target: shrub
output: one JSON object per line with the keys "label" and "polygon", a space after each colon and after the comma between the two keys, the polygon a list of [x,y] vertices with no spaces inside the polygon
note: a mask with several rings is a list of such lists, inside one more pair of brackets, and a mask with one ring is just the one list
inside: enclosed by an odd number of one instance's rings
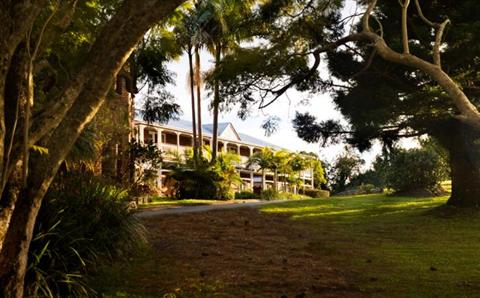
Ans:
{"label": "shrub", "polygon": [[312,198],[326,198],[330,197],[330,192],[326,190],[314,189],[308,189],[304,191],[304,193],[305,195]]}
{"label": "shrub", "polygon": [[359,193],[360,192],[364,194],[381,193],[382,191],[382,189],[372,184],[362,184],[358,186]]}
{"label": "shrub", "polygon": [[56,181],[50,189],[39,212],[29,252],[29,269],[27,274],[26,285],[28,296],[64,297],[69,296],[86,296],[94,294],[94,290],[86,283],[86,278],[102,261],[119,259],[130,255],[141,250],[146,243],[144,228],[126,204],[127,193],[121,189],[103,184],[90,177],[82,176],[78,177],[64,177]]}
{"label": "shrub", "polygon": [[199,159],[195,162],[194,156],[187,156],[185,163],[181,163],[172,168],[172,172],[169,176],[167,183],[173,190],[175,199],[217,199],[230,200],[235,198],[234,188],[242,183],[241,179],[234,165],[240,161],[240,157],[236,154],[228,153],[219,155],[214,163],[204,159]]}
{"label": "shrub", "polygon": [[272,189],[266,189],[261,192],[260,197],[263,200],[275,200],[279,198],[279,193],[276,191]]}
{"label": "shrub", "polygon": [[279,192],[272,189],[268,189],[261,192],[260,197],[263,200],[294,200],[310,198],[308,196],[300,194],[295,194],[288,192]]}
{"label": "shrub", "polygon": [[239,200],[246,199],[259,199],[259,195],[256,194],[252,192],[248,191],[243,191],[235,193],[235,199]]}
{"label": "shrub", "polygon": [[200,167],[195,170],[191,169],[179,168],[175,169],[169,178],[174,180],[175,196],[178,199],[219,199],[218,189],[218,185],[221,180],[221,177],[209,167]]}
{"label": "shrub", "polygon": [[421,148],[422,149],[398,150],[392,154],[389,165],[387,169],[386,178],[388,186],[392,188],[397,192],[403,192],[405,193],[413,191],[424,190],[434,193],[439,189],[440,182],[446,178],[448,172],[438,153],[432,150]]}
{"label": "shrub", "polygon": [[311,198],[303,194],[296,194],[288,192],[279,192],[277,196],[277,199],[284,200],[295,200],[304,199],[308,199]]}

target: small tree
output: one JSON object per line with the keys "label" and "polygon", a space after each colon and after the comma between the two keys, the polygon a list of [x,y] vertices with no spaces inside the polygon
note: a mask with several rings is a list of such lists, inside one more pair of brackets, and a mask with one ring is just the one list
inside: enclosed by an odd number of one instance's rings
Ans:
{"label": "small tree", "polygon": [[330,168],[328,172],[330,187],[333,192],[340,192],[346,189],[346,187],[352,180],[355,176],[359,175],[360,171],[360,167],[364,164],[364,160],[363,160],[356,154],[352,150],[346,149],[342,154],[337,157],[334,163]]}
{"label": "small tree", "polygon": [[[265,171],[268,170],[272,169],[273,166],[274,168],[274,153],[272,149],[267,147],[265,147],[260,151],[253,153],[249,158],[247,162],[247,168],[257,167],[261,172],[263,177],[262,180],[264,179],[265,175]],[[264,181],[262,181],[262,184],[264,184]]]}
{"label": "small tree", "polygon": [[294,188],[293,192],[296,193],[297,189],[301,186],[302,181],[300,178],[300,173],[305,170],[308,166],[308,163],[304,156],[300,154],[296,153],[291,153],[288,162],[288,170],[289,168],[287,180],[289,184],[294,186]]}
{"label": "small tree", "polygon": [[235,194],[233,190],[240,185],[242,181],[240,176],[236,169],[235,164],[240,162],[241,160],[239,155],[231,153],[225,153],[217,156],[217,157],[213,162],[213,168],[216,173],[221,177],[217,187],[218,197],[226,199],[234,199]]}
{"label": "small tree", "polygon": [[161,166],[163,160],[162,153],[155,144],[149,143],[143,145],[137,142],[133,141],[130,145],[130,155],[134,163],[135,171],[135,176],[130,187],[130,188],[134,189],[139,187],[140,185],[151,186],[158,177],[158,173]]}
{"label": "small tree", "polygon": [[241,183],[241,179],[235,167],[236,163],[240,162],[240,157],[236,154],[230,153],[220,154],[214,162],[211,162],[211,152],[209,147],[205,146],[205,155],[201,158],[195,158],[193,150],[186,152],[185,157],[181,159],[179,157],[177,162],[169,176],[170,181],[174,188],[175,197],[179,199],[234,199],[234,188]]}
{"label": "small tree", "polygon": [[312,152],[303,152],[302,150],[301,154],[305,156],[308,167],[309,167],[313,170],[313,174],[314,184],[315,188],[321,189],[326,186],[327,182],[326,175],[323,163],[322,162],[319,158],[318,155]]}

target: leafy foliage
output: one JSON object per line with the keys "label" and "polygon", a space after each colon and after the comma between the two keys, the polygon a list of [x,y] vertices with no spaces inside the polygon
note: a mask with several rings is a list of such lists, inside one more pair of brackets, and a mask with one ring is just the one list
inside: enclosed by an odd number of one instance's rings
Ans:
{"label": "leafy foliage", "polygon": [[240,176],[234,164],[239,164],[241,160],[239,155],[231,153],[224,153],[219,155],[212,165],[213,169],[222,179],[218,182],[217,186],[218,196],[225,199],[234,199],[235,197],[234,188],[242,183]]}
{"label": "leafy foliage", "polygon": [[150,122],[166,123],[171,119],[175,120],[179,119],[179,115],[181,114],[181,110],[180,105],[174,102],[175,99],[173,95],[163,90],[155,91],[156,95],[149,94],[145,98],[141,112],[144,121]]}
{"label": "leafy foliage", "polygon": [[270,105],[290,87],[302,91],[316,91],[323,90],[326,85],[315,68],[310,68],[311,58],[315,59],[315,65],[320,62],[320,57],[312,57],[315,45],[319,43],[326,42],[341,33],[333,29],[335,20],[340,17],[336,9],[340,8],[342,1],[327,1],[287,0],[285,1],[267,1],[259,3],[252,15],[243,22],[242,26],[248,29],[243,38],[253,40],[260,40],[258,44],[253,45],[249,44],[237,46],[223,58],[221,63],[206,79],[210,82],[220,81],[221,95],[227,105],[237,105],[239,118],[246,119],[255,104],[261,108]]}
{"label": "leafy foliage", "polygon": [[436,152],[428,148],[418,148],[409,150],[397,149],[392,153],[388,162],[386,177],[387,185],[399,193],[407,193],[415,191],[424,190],[428,191],[434,194],[438,192],[440,188],[440,183],[448,178],[448,172],[446,164],[442,160],[441,156]]}
{"label": "leafy foliage", "polygon": [[330,196],[330,192],[326,190],[314,189],[308,189],[302,192],[307,196],[314,198],[327,198]]}
{"label": "leafy foliage", "polygon": [[260,193],[260,198],[263,200],[268,200],[266,201],[275,200],[279,198],[279,192],[272,189],[265,189],[267,190],[262,190],[261,195]]}
{"label": "leafy foliage", "polygon": [[260,197],[260,196],[250,191],[243,191],[235,193],[235,198],[236,200],[251,199],[259,199]]}
{"label": "leafy foliage", "polygon": [[178,199],[215,199],[219,198],[218,195],[217,186],[222,179],[218,173],[212,170],[207,164],[193,169],[191,168],[177,167],[169,177],[169,179],[174,179],[175,193],[175,197]]}
{"label": "leafy foliage", "polygon": [[124,259],[140,250],[146,243],[144,228],[128,207],[126,203],[128,196],[126,191],[103,183],[92,177],[76,173],[59,177],[50,189],[38,215],[34,235],[29,252],[29,264],[26,284],[29,295],[37,297],[82,297],[95,294],[94,290],[89,286],[87,277],[94,272],[97,265],[108,260]]}
{"label": "leafy foliage", "polygon": [[186,155],[184,160],[182,160],[174,166],[169,177],[169,184],[173,186],[176,199],[235,199],[234,189],[241,184],[241,179],[234,165],[240,161],[239,155],[231,153],[220,154],[213,163],[206,159],[200,159],[196,160],[192,152]]}
{"label": "leafy foliage", "polygon": [[158,177],[158,172],[162,164],[163,158],[162,153],[155,144],[151,143],[143,144],[134,141],[130,143],[130,150],[129,154],[134,162],[135,172],[136,170],[135,179],[131,187],[134,189],[141,185],[146,185],[146,186],[154,184],[154,180]]}
{"label": "leafy foliage", "polygon": [[262,123],[261,127],[265,132],[265,136],[270,136],[274,133],[279,129],[279,125],[281,120],[279,117],[275,116],[270,116]]}
{"label": "leafy foliage", "polygon": [[[318,187],[326,183],[325,173],[322,163],[316,154],[305,152],[296,153],[283,150],[279,150],[275,151],[269,147],[265,147],[260,151],[258,151],[251,155],[247,163],[247,167],[264,173],[267,170],[274,172],[275,188],[279,188],[276,186],[279,174],[292,186],[300,187],[303,182],[300,176],[301,172],[309,169],[313,169],[313,174],[314,184]],[[288,191],[286,184],[284,191]]]}
{"label": "leafy foliage", "polygon": [[329,185],[334,193],[340,192],[346,189],[347,185],[357,176],[360,174],[361,166],[364,162],[358,155],[350,149],[346,148],[344,152],[337,157],[333,164],[328,168]]}

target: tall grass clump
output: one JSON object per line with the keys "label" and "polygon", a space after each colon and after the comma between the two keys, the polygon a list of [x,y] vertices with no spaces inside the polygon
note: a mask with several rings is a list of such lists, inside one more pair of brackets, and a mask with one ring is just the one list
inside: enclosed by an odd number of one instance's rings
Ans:
{"label": "tall grass clump", "polygon": [[51,188],[40,210],[35,227],[34,237],[29,252],[29,263],[27,281],[26,285],[28,296],[37,297],[80,297],[95,295],[95,291],[90,287],[87,281],[88,275],[94,273],[97,267],[102,263],[126,258],[139,251],[146,245],[145,229],[127,206],[127,192],[119,188],[105,184],[90,176],[70,174],[59,178]]}

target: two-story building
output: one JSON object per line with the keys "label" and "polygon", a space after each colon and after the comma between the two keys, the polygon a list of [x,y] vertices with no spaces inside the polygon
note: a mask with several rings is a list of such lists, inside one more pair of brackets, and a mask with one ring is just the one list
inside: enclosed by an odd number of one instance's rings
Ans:
{"label": "two-story building", "polygon": [[[241,162],[236,165],[238,171],[243,182],[239,190],[248,190],[257,192],[263,189],[272,188],[274,183],[274,174],[267,171],[264,175],[255,169],[247,168],[246,164],[250,156],[256,152],[261,150],[265,147],[269,147],[275,150],[281,149],[280,147],[265,141],[237,131],[232,123],[219,123],[218,134],[218,152],[233,152],[237,154],[241,157]],[[141,143],[145,143],[150,142],[157,145],[159,149],[166,153],[176,153],[183,154],[187,149],[191,149],[193,145],[192,123],[184,120],[171,120],[167,124],[149,123],[138,119],[133,122],[136,128],[137,140]],[[309,169],[300,174],[303,184],[303,188],[314,188],[313,170]],[[213,128],[212,124],[202,125],[203,141],[204,145],[211,145]],[[166,176],[170,170],[161,168],[157,185],[160,190],[164,190]],[[287,184],[286,178],[279,176],[278,188],[281,189]],[[165,163],[173,162],[170,154],[165,154]]]}

